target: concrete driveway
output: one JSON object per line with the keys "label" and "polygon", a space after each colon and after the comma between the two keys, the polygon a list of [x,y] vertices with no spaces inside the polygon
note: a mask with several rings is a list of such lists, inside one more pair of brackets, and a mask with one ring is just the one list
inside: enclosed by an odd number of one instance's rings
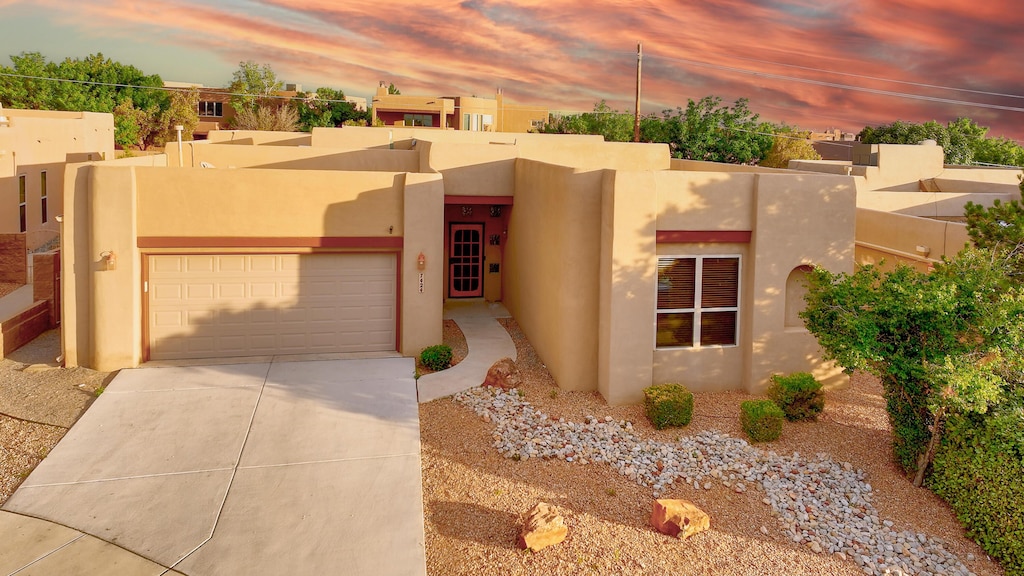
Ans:
{"label": "concrete driveway", "polygon": [[412,359],[386,358],[135,369],[122,371],[94,404],[4,506],[4,510],[49,520],[97,537],[187,576],[223,574],[425,574],[425,565],[418,411]]}

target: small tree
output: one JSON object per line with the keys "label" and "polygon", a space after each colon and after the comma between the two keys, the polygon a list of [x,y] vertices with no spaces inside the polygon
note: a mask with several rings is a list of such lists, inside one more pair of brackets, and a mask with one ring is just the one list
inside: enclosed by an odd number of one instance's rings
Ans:
{"label": "small tree", "polygon": [[904,265],[886,274],[872,266],[864,266],[851,275],[834,274],[819,268],[808,275],[807,307],[801,315],[828,357],[850,370],[865,369],[882,379],[893,433],[893,445],[897,462],[913,477],[914,485],[920,486],[941,439],[944,422],[952,414],[983,413],[1002,400],[1008,387],[1019,386],[1022,345],[1024,298],[1013,276],[1020,273],[1021,236],[995,241],[993,231],[1009,229],[998,222],[1021,222],[1021,205],[1013,203],[988,209],[972,206],[968,208],[970,232],[978,246],[966,249],[952,259],[937,264],[933,273],[923,273]]}
{"label": "small tree", "polygon": [[784,125],[777,128],[771,148],[759,164],[764,167],[779,168],[788,168],[789,160],[820,160],[821,156],[813,147],[807,131],[797,131]]}

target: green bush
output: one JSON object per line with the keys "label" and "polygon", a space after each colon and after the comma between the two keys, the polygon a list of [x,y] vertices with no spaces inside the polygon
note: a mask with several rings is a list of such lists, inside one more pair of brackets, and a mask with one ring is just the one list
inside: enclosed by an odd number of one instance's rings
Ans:
{"label": "green bush", "polygon": [[949,419],[942,443],[933,462],[932,473],[928,480],[929,487],[949,503],[970,535],[987,553],[1001,562],[1008,576],[1024,576],[1024,481],[1024,411],[1019,406],[988,417],[958,416]]}
{"label": "green bush", "polygon": [[452,351],[450,346],[443,344],[427,347],[421,352],[419,360],[422,365],[431,370],[438,371],[446,369],[450,367],[452,358]]}
{"label": "green bush", "polygon": [[760,442],[777,440],[781,434],[785,414],[782,409],[771,400],[762,399],[745,401],[741,404],[741,423],[744,430],[753,442]]}
{"label": "green bush", "polygon": [[808,420],[814,420],[823,409],[825,399],[821,383],[816,380],[811,373],[801,372],[786,376],[780,375],[772,375],[772,383],[767,392],[769,398],[775,402],[783,411],[787,420],[791,421]]}
{"label": "green bush", "polygon": [[689,424],[692,418],[693,404],[693,394],[680,384],[674,383],[669,383],[650,386],[644,389],[646,414],[649,420],[656,429],[663,429],[670,426],[685,426]]}

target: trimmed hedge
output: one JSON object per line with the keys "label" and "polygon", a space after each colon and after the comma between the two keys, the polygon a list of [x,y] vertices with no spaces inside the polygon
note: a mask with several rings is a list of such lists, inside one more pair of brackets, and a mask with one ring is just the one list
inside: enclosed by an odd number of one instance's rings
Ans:
{"label": "trimmed hedge", "polygon": [[669,383],[650,386],[644,389],[646,415],[654,427],[659,430],[670,426],[685,426],[689,424],[692,418],[693,404],[693,394],[680,384],[674,383]]}
{"label": "trimmed hedge", "polygon": [[449,368],[452,360],[452,351],[450,346],[443,344],[427,347],[421,352],[419,360],[422,365],[431,370],[438,371]]}
{"label": "trimmed hedge", "polygon": [[1024,576],[1024,459],[1024,410],[1016,408],[992,416],[950,417],[941,446],[936,455],[927,486],[949,503],[968,533],[987,553],[1001,562],[1008,576]]}
{"label": "trimmed hedge", "polygon": [[799,372],[787,376],[779,375],[772,375],[772,384],[767,391],[768,397],[776,403],[783,411],[787,420],[791,421],[808,420],[815,420],[824,407],[825,398],[821,383],[816,380],[812,374],[804,372]]}
{"label": "trimmed hedge", "polygon": [[781,434],[785,414],[782,409],[771,400],[762,399],[744,401],[741,405],[741,423],[744,430],[753,442],[760,442],[777,440]]}

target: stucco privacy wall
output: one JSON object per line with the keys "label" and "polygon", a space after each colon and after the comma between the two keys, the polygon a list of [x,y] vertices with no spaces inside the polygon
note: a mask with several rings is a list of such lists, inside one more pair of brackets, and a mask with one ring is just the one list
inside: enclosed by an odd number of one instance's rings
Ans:
{"label": "stucco privacy wall", "polygon": [[[240,252],[268,251],[309,252],[310,248],[260,247],[260,239],[402,237],[401,318],[401,351],[411,354],[441,340],[442,266],[435,264],[424,269],[424,292],[420,292],[415,255],[422,251],[429,262],[441,263],[443,243],[443,187],[438,175],[398,174],[380,172],[260,171],[129,167],[99,165],[82,167],[76,173],[78,184],[69,191],[76,207],[66,220],[67,232],[86,241],[74,243],[70,290],[65,293],[66,348],[68,365],[81,365],[103,370],[135,366],[141,361],[142,324],[141,251],[137,246],[139,237],[168,239],[251,238],[250,246],[234,250]],[[119,261],[115,270],[103,270],[99,253],[114,250]],[[226,252],[232,248],[202,247],[202,241],[192,241],[186,251]],[[182,252],[169,247],[162,252]]]}
{"label": "stucco privacy wall", "polygon": [[542,358],[561,388],[568,390],[595,390],[597,385],[598,281],[600,234],[602,172],[581,170],[520,159],[516,164],[516,182],[515,203],[510,216],[508,241],[505,252],[504,302]]}
{"label": "stucco privacy wall", "polygon": [[603,142],[603,137],[599,135],[563,135],[524,133],[480,132],[431,128],[397,127],[393,126],[381,127],[357,127],[348,126],[340,128],[313,128],[311,146],[342,149],[387,148],[392,145],[397,149],[409,149],[412,145],[413,140],[420,141],[478,144],[500,143],[513,144],[536,140],[551,142],[562,142],[566,141],[579,142]]}
{"label": "stucco privacy wall", "polygon": [[[763,174],[670,172],[616,172],[606,177],[602,196],[600,290],[599,390],[611,404],[640,402],[643,388],[653,383],[680,382],[694,390],[709,391],[743,388],[756,393],[764,389],[771,374],[810,370],[830,385],[844,380],[835,366],[820,363],[817,341],[804,328],[785,328],[786,286],[790,273],[801,265],[816,264],[839,272],[852,270],[855,188],[849,178]],[[739,337],[737,346],[655,349],[657,255],[674,256],[705,255],[737,255],[741,256]],[[657,244],[657,231],[750,231],[751,243]]]}
{"label": "stucco privacy wall", "polygon": [[[217,168],[259,168],[305,170],[366,171],[405,172],[419,172],[419,153],[407,150],[334,150],[323,148],[272,146],[239,146],[199,142],[183,142],[183,166],[188,167],[200,167],[204,162]],[[177,145],[167,145],[166,152],[170,166],[179,166]]]}
{"label": "stucco privacy wall", "polygon": [[[969,243],[966,224],[943,221],[859,208],[856,212],[856,231],[857,235],[856,260],[857,264],[875,264],[886,270],[890,270],[900,263],[907,264],[924,271],[944,257],[953,257]],[[918,247],[927,249],[919,252]]]}
{"label": "stucco privacy wall", "polygon": [[416,146],[427,159],[427,167],[425,171],[436,171],[443,175],[445,191],[446,195],[511,196],[515,193],[515,168],[518,149],[515,145],[498,143],[490,144],[480,144],[422,141]]}
{"label": "stucco privacy wall", "polygon": [[548,138],[522,138],[516,142],[520,158],[585,169],[650,170],[668,170],[671,165],[668,144],[647,144],[612,142],[604,142],[600,140],[574,140],[552,139],[552,135],[535,135]]}
{"label": "stucco privacy wall", "polygon": [[244,145],[295,146],[309,146],[312,142],[311,134],[292,132],[241,130],[210,130],[207,136],[207,141],[215,143],[226,143]]}
{"label": "stucco privacy wall", "polygon": [[790,176],[761,174],[755,189],[755,224],[750,248],[752,255],[751,299],[748,304],[751,340],[745,351],[748,356],[745,388],[752,392],[762,392],[768,385],[771,374],[810,371],[827,386],[848,382],[847,376],[833,363],[820,362],[820,349],[814,337],[804,328],[786,328],[786,286],[790,272],[803,265],[816,265],[834,272],[852,272],[854,255],[856,190],[852,178],[821,175]]}

